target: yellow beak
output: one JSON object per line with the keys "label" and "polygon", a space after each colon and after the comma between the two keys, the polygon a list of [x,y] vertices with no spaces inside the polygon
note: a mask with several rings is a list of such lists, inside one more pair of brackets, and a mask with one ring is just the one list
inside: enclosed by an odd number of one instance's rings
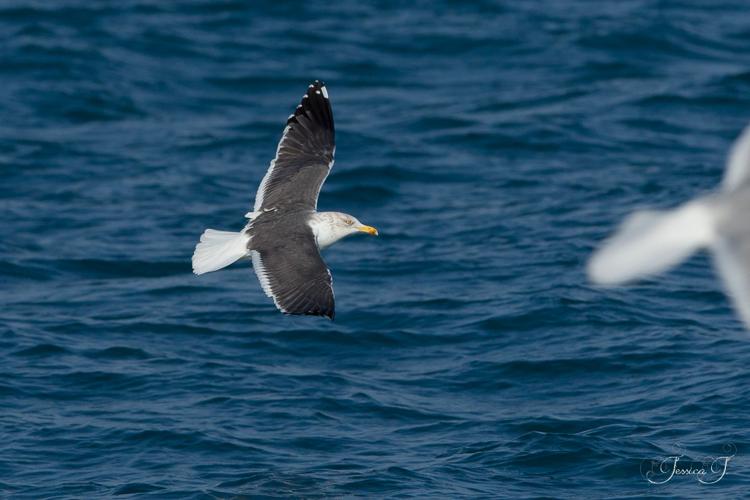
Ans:
{"label": "yellow beak", "polygon": [[359,231],[367,233],[371,235],[378,235],[378,232],[376,228],[370,226],[364,225],[362,225],[357,228]]}

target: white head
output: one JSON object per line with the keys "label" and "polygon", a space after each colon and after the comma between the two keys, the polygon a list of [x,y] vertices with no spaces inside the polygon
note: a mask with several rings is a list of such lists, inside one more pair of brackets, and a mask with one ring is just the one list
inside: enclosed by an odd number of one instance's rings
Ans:
{"label": "white head", "polygon": [[339,240],[350,235],[361,232],[373,235],[377,235],[378,231],[373,227],[362,224],[359,220],[350,215],[338,212],[319,212],[312,215],[309,223],[315,236],[319,248],[322,249],[327,247]]}

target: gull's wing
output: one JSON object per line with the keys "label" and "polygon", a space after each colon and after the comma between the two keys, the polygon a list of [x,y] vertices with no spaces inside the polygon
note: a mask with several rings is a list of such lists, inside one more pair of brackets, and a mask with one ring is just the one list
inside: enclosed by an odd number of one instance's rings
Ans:
{"label": "gull's wing", "polygon": [[714,261],[724,284],[725,289],[730,297],[735,308],[747,328],[750,329],[750,231],[744,221],[746,210],[747,186],[750,181],[750,125],[742,133],[733,145],[728,158],[726,170],[722,184],[723,191],[727,193],[722,199],[726,200],[728,213],[723,219],[722,229],[719,236],[711,247],[713,251]]}
{"label": "gull's wing", "polygon": [[287,314],[324,316],[334,319],[335,308],[331,274],[320,254],[312,230],[306,223],[282,226],[275,231],[264,231],[253,238],[251,254],[253,267],[264,291],[272,299],[279,310]]}
{"label": "gull's wing", "polygon": [[335,134],[332,110],[326,88],[322,82],[315,81],[308,89],[294,113],[289,117],[281,139],[278,145],[276,155],[262,181],[256,194],[254,210],[256,212],[292,205],[301,208],[315,210],[321,186],[328,175],[333,164],[335,148]]}
{"label": "gull's wing", "polygon": [[722,184],[723,191],[733,191],[750,180],[750,127],[747,127],[733,145],[728,159],[725,173]]}
{"label": "gull's wing", "polygon": [[589,260],[587,268],[589,278],[595,283],[606,285],[613,285],[627,282],[664,271],[682,261],[695,251],[712,243],[713,237],[712,209],[710,204],[702,200],[697,200],[668,211],[638,211],[628,217],[619,230],[598,249]]}
{"label": "gull's wing", "polygon": [[725,288],[736,310],[745,324],[746,328],[750,329],[750,270],[748,266],[750,262],[750,234],[746,238],[731,238],[719,237],[712,247],[715,263],[723,280]]}

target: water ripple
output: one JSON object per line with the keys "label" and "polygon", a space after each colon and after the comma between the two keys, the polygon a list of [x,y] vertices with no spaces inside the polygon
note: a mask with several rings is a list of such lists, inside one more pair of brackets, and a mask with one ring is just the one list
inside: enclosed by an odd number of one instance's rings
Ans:
{"label": "water ripple", "polygon": [[[259,2],[190,0],[179,5],[145,0],[100,4],[75,0],[32,2],[9,0],[0,5],[0,113],[0,195],[5,233],[0,243],[0,392],[4,446],[0,453],[0,496],[66,498],[137,496],[149,498],[361,497],[516,498],[613,497],[745,498],[750,480],[746,463],[750,346],[703,254],[664,276],[622,289],[594,289],[585,282],[585,258],[624,215],[641,206],[668,207],[718,185],[727,149],[750,115],[747,6],[738,1],[645,4],[640,1],[511,3],[438,1],[404,5],[358,2]],[[338,159],[320,197],[321,209],[347,211],[381,230],[380,238],[352,238],[323,253],[333,272],[337,303],[336,322],[281,316],[262,292],[248,263],[197,278],[188,260],[204,227],[239,230],[276,145],[283,123],[310,79],[326,80],[336,117]],[[640,463],[681,450],[690,457],[716,456],[730,443],[738,449],[725,480],[711,486],[680,476],[656,492],[640,474]]]}

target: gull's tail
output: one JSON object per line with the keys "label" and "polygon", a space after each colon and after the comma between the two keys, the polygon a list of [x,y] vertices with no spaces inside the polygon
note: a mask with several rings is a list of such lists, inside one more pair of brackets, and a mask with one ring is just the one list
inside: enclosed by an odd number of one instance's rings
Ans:
{"label": "gull's tail", "polygon": [[193,272],[197,275],[218,270],[228,266],[238,260],[249,255],[247,247],[249,236],[244,232],[233,232],[219,231],[207,228],[201,236],[200,240],[195,249],[192,259]]}
{"label": "gull's tail", "polygon": [[696,200],[670,211],[639,211],[628,217],[614,236],[605,242],[603,246],[594,253],[587,266],[588,276],[592,282],[604,285],[613,285],[632,281],[646,276],[664,271],[680,262],[697,250],[711,245],[716,239],[714,228],[715,224],[714,207],[703,200]]}

